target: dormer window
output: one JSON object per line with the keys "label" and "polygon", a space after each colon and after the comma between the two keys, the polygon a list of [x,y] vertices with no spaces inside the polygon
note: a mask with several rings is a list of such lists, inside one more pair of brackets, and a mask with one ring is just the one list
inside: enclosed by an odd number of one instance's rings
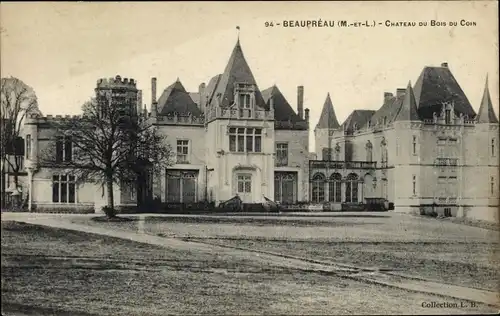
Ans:
{"label": "dormer window", "polygon": [[446,109],[445,112],[445,124],[451,124],[451,111],[450,109]]}
{"label": "dormer window", "polygon": [[239,107],[245,109],[250,109],[251,107],[251,97],[250,93],[240,93],[239,96]]}

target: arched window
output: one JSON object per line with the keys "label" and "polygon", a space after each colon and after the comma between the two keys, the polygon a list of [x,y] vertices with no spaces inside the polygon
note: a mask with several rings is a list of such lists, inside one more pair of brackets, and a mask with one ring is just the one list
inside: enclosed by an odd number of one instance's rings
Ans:
{"label": "arched window", "polygon": [[357,203],[358,201],[358,177],[355,173],[350,173],[346,178],[346,192],[345,201],[348,203]]}
{"label": "arched window", "polygon": [[321,173],[317,173],[313,176],[312,181],[312,194],[311,199],[313,203],[321,203],[325,201],[325,187],[326,181],[325,183],[326,177]]}
{"label": "arched window", "polygon": [[366,159],[368,162],[372,162],[373,158],[373,147],[371,142],[369,140],[366,145]]}
{"label": "arched window", "polygon": [[329,201],[332,202],[340,203],[341,201],[341,183],[342,178],[340,174],[339,173],[335,173],[330,176],[329,183]]}

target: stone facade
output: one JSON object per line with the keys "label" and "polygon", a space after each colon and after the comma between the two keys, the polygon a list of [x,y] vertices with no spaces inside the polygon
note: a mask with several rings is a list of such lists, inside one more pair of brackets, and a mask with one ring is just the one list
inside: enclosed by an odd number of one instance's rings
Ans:
{"label": "stone facade", "polygon": [[[330,206],[333,210],[343,209],[345,205],[360,205],[375,199],[395,206],[396,212],[434,212],[492,220],[496,215],[499,204],[498,175],[499,166],[498,135],[499,124],[494,112],[487,85],[477,115],[446,64],[436,67],[425,67],[417,83],[383,95],[383,104],[378,111],[356,110],[341,124],[337,120],[330,94],[326,99],[315,132],[316,152],[309,152],[309,110],[303,108],[304,87],[298,86],[296,112],[276,86],[260,91],[238,41],[223,73],[215,76],[207,84],[201,83],[197,92],[187,92],[179,79],[162,91],[157,100],[157,79],[151,81],[152,98],[149,111],[142,107],[142,93],[136,89],[134,81],[118,78],[97,81],[96,96],[121,90],[133,115],[142,115],[163,133],[176,153],[174,165],[153,176],[149,197],[163,203],[184,204],[207,201],[217,204],[239,195],[245,203],[260,203],[266,197],[285,204],[307,203]],[[31,141],[26,163],[29,208],[98,208],[106,202],[105,190],[90,184],[73,186],[68,178],[54,178],[64,174],[64,170],[37,169],[37,156],[53,138],[55,132],[52,123],[65,117],[43,117],[38,114],[27,116],[23,135]],[[116,205],[135,205],[138,199],[133,188],[116,186],[115,199]],[[55,185],[59,191],[57,200]]]}

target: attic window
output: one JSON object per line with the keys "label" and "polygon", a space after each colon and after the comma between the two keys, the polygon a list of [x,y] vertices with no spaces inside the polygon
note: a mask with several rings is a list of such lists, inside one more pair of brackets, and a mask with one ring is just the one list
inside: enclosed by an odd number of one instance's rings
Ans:
{"label": "attic window", "polygon": [[446,109],[445,112],[445,124],[450,124],[451,122],[451,111],[450,109]]}
{"label": "attic window", "polygon": [[245,109],[250,109],[251,107],[251,95],[248,93],[240,93],[239,96],[239,107]]}

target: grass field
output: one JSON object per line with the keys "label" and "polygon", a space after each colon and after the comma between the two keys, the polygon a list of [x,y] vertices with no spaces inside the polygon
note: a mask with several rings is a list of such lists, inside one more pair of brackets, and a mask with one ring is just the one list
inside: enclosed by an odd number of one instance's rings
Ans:
{"label": "grass field", "polygon": [[[183,250],[137,243],[131,241],[86,233],[11,222],[2,222],[2,312],[17,312],[21,315],[104,315],[231,314],[275,314],[447,314],[492,312],[491,308],[481,305],[473,308],[440,309],[422,308],[422,302],[460,302],[440,297],[412,292],[346,279],[333,275],[301,271],[297,269],[262,264],[254,254],[244,258],[221,253]],[[219,239],[209,235],[205,241],[313,256],[334,256],[340,260],[343,253],[346,262],[366,262],[360,245],[353,247],[347,244],[332,246],[328,250],[310,241],[278,241]],[[194,235],[208,235],[192,223],[175,222],[152,219],[143,224],[136,222],[112,223],[97,223],[83,217],[76,221],[86,220],[94,225],[106,225],[115,229],[144,230],[157,234],[171,232],[174,226],[180,234],[182,225]],[[239,225],[265,229],[267,225],[255,223]],[[396,252],[395,249],[380,248],[381,252]],[[367,245],[367,249],[376,249],[379,245]],[[408,260],[400,265],[407,268]],[[472,256],[463,263],[475,260]],[[434,246],[434,252],[438,252],[438,247]],[[414,249],[419,253],[424,250]]]}

